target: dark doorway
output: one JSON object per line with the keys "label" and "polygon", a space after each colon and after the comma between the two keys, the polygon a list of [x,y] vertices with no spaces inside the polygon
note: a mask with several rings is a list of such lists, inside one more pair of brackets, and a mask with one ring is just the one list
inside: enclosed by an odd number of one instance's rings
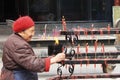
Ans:
{"label": "dark doorway", "polygon": [[[7,18],[8,19],[14,20],[20,16],[27,15],[29,11],[26,10],[28,10],[27,7],[27,3],[28,5],[27,0],[1,0],[0,3],[0,20],[1,22],[5,22]],[[1,18],[2,18],[2,19],[1,20]]]}
{"label": "dark doorway", "polygon": [[2,13],[4,14],[3,17],[4,15],[4,20],[3,21],[7,20],[5,19],[10,19],[14,20],[17,16],[17,10],[15,5],[15,3],[16,5],[15,0],[2,0],[4,4],[3,7],[4,5],[4,9]]}

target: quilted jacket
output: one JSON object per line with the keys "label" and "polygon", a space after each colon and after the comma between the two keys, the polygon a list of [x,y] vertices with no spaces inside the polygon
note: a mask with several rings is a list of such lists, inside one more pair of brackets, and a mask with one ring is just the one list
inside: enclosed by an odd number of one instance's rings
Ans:
{"label": "quilted jacket", "polygon": [[24,70],[28,72],[40,72],[49,71],[50,65],[50,60],[49,56],[48,58],[40,58],[36,56],[32,48],[29,44],[29,43],[24,40],[20,35],[13,33],[15,34],[11,34],[8,38],[4,44],[3,49],[3,54],[2,59],[3,63],[3,67],[1,71],[1,78],[0,80],[15,80],[15,76],[13,72],[16,70],[20,70],[18,71]]}

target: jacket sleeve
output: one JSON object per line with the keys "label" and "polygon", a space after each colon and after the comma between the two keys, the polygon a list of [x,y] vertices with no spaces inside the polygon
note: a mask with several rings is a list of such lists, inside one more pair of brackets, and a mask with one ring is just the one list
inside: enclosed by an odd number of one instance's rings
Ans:
{"label": "jacket sleeve", "polygon": [[16,47],[15,52],[14,51],[12,55],[14,60],[19,66],[20,66],[28,70],[34,71],[37,72],[49,71],[50,65],[50,58],[49,57],[47,58],[40,58],[36,56],[35,55],[32,49],[32,48],[27,45],[22,46]]}

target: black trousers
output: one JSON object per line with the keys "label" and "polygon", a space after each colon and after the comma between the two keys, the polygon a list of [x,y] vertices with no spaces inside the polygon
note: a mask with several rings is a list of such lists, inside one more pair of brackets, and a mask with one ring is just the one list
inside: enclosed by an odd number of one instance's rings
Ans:
{"label": "black trousers", "polygon": [[13,70],[15,80],[38,80],[38,76],[36,72],[32,72],[27,70]]}

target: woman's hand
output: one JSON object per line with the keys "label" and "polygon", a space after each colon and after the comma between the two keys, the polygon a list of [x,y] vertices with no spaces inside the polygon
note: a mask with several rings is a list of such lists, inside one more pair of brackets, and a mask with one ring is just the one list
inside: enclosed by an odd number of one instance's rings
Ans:
{"label": "woman's hand", "polygon": [[58,53],[57,55],[51,58],[51,64],[59,62],[65,60],[65,54],[63,53]]}

